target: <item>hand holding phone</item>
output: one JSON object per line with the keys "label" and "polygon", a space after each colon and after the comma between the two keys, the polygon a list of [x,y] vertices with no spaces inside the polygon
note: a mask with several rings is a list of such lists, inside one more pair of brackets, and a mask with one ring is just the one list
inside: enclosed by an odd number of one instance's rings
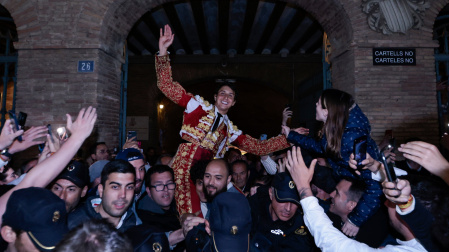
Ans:
{"label": "hand holding phone", "polygon": [[[20,130],[20,128],[18,120],[14,111],[13,110],[9,110],[8,112],[11,120],[12,130],[13,128],[14,133]],[[22,136],[18,136],[17,139],[20,142],[22,142]]]}
{"label": "hand holding phone", "polygon": [[27,114],[23,112],[19,112],[18,116],[17,120],[18,118],[18,123],[22,130],[23,129],[24,129],[25,124],[26,123],[27,115]]}
{"label": "hand holding phone", "polygon": [[135,137],[134,141],[137,141],[137,132],[135,131],[128,131],[128,139],[130,139],[134,137]]}
{"label": "hand holding phone", "polygon": [[354,154],[354,158],[357,162],[357,169],[360,170],[363,168],[362,162],[366,159],[367,143],[367,136],[362,136],[354,140],[354,144],[353,148]]}
{"label": "hand holding phone", "polygon": [[386,158],[382,151],[379,153],[381,157],[381,161],[384,166],[386,175],[389,182],[393,182],[396,183],[397,179],[396,172],[395,174],[394,168],[392,163],[388,163]]}

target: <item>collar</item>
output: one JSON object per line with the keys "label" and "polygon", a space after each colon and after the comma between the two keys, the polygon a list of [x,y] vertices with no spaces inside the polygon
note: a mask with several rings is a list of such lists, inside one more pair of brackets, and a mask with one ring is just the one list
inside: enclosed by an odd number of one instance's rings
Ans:
{"label": "collar", "polygon": [[[222,113],[222,117],[227,126],[228,123],[227,123],[229,119],[226,113],[224,116]],[[218,110],[214,104],[214,114],[216,119],[217,117],[219,112],[218,111]]]}

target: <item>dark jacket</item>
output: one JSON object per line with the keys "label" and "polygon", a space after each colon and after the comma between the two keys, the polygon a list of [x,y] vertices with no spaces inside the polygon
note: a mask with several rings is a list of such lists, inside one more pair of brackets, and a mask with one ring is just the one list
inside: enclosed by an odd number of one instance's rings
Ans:
{"label": "dark jacket", "polygon": [[[92,219],[102,219],[102,216],[98,213],[97,213],[92,205],[92,200],[100,199],[96,197],[92,197],[87,199],[85,203],[81,205],[71,213],[68,216],[68,225],[69,229],[72,229],[85,221]],[[126,213],[126,216],[122,224],[118,230],[124,232],[131,227],[136,226],[136,217],[132,210],[132,207],[130,206]]]}
{"label": "dark jacket", "polygon": [[406,222],[415,236],[415,237],[423,246],[426,250],[431,251],[438,251],[438,250],[432,241],[432,234],[431,230],[433,223],[434,219],[431,213],[426,209],[422,203],[415,198],[415,209],[410,213],[406,215],[397,215]]}
{"label": "dark jacket", "polygon": [[277,220],[273,222],[269,209],[271,202],[268,192],[268,187],[259,187],[258,192],[249,198],[249,202],[251,207],[251,213],[253,222],[251,232],[250,251],[283,251],[288,252],[293,251],[297,252],[308,251],[314,251],[315,247],[313,239],[304,223],[303,216],[299,209],[295,215],[290,220],[286,221]]}
{"label": "dark jacket", "polygon": [[[333,170],[333,175],[338,182],[343,177],[352,177],[361,179],[366,183],[367,187],[365,192],[362,198],[359,202],[356,208],[348,217],[351,222],[360,227],[364,223],[379,209],[381,203],[380,198],[382,194],[382,188],[379,182],[372,180],[370,170],[363,170],[360,176],[356,175],[348,165],[349,157],[353,150],[353,144],[354,140],[362,136],[367,136],[368,141],[367,152],[374,159],[378,160],[378,149],[376,144],[370,136],[370,123],[357,104],[350,112],[348,120],[341,141],[341,158],[337,158],[327,157],[327,160]],[[327,144],[327,140],[325,135],[318,141],[311,137],[299,134],[290,130],[287,140],[313,153],[324,155]]]}
{"label": "dark jacket", "polygon": [[165,210],[163,209],[147,195],[146,195],[140,199],[137,204],[137,213],[141,220],[145,224],[157,227],[164,232],[175,231],[181,228],[181,225],[179,220],[179,216],[175,206],[174,201],[173,201],[171,206],[169,210]]}
{"label": "dark jacket", "polygon": [[[373,248],[378,248],[383,242],[387,236],[389,231],[389,220],[387,210],[385,206],[381,206],[377,212],[365,223],[360,227],[359,231],[354,239],[359,242],[364,243]],[[342,219],[337,215],[327,211],[328,218],[332,221],[334,227],[340,230],[343,226]]]}

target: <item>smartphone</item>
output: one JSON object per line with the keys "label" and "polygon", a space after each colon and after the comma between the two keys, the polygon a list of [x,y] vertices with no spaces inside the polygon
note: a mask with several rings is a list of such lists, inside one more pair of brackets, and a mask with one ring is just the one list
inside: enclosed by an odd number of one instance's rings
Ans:
{"label": "smartphone", "polygon": [[286,103],[285,108],[289,108],[291,111],[291,104],[287,104]]}
{"label": "smartphone", "polygon": [[387,160],[385,156],[382,151],[378,154],[380,154],[382,163],[384,165],[386,173],[387,178],[389,182],[396,182],[397,178],[397,177],[394,170],[393,164],[388,164]]}
{"label": "smartphone", "polygon": [[[10,116],[13,131],[16,132],[19,130],[20,130],[20,126],[17,119],[15,112],[13,110],[9,110],[8,112],[9,114],[9,118]],[[22,142],[22,136],[18,136],[17,138],[19,142]]]}
{"label": "smartphone", "polygon": [[366,159],[367,143],[367,136],[362,136],[354,140],[354,144],[353,148],[354,154],[354,158],[357,162],[357,169],[361,169],[363,167],[362,162],[362,161]]}
{"label": "smartphone", "polygon": [[18,116],[17,120],[18,118],[18,123],[22,130],[23,129],[24,129],[25,124],[26,123],[27,115],[27,114],[23,112],[19,112]]}
{"label": "smartphone", "polygon": [[130,139],[134,137],[136,138],[133,140],[137,141],[137,132],[135,131],[128,131],[128,137],[126,138]]}
{"label": "smartphone", "polygon": [[45,147],[45,143],[40,144],[38,145],[39,153],[42,153]]}
{"label": "smartphone", "polygon": [[52,130],[51,124],[47,124],[47,128],[48,134],[49,135],[52,142],[53,144],[54,142]]}

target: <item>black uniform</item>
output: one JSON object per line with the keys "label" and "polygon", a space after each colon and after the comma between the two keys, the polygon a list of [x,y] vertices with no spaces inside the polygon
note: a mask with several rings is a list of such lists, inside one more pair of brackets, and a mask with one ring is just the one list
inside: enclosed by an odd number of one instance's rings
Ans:
{"label": "black uniform", "polygon": [[313,238],[305,225],[302,214],[299,209],[295,215],[290,220],[286,221],[277,220],[273,222],[269,209],[271,203],[268,192],[268,187],[260,187],[256,194],[249,198],[249,202],[251,207],[251,213],[253,222],[251,232],[250,251],[283,251],[287,252],[292,251],[298,252],[307,251],[313,251],[317,248],[314,243]]}
{"label": "black uniform", "polygon": [[[92,219],[102,219],[102,216],[96,212],[92,204],[92,200],[97,199],[98,198],[94,197],[87,199],[85,203],[81,205],[68,215],[68,226],[70,230],[74,228],[83,222]],[[119,231],[124,232],[131,227],[136,226],[136,216],[132,210],[132,206],[130,206],[126,213],[126,215],[121,226],[118,229]]]}

